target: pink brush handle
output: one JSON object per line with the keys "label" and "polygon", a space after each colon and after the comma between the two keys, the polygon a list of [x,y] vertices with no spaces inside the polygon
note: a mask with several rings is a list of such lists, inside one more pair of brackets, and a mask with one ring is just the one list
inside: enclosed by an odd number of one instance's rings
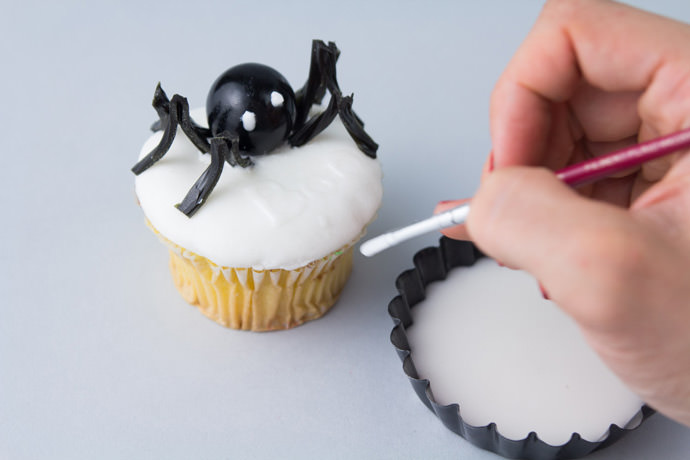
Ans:
{"label": "pink brush handle", "polygon": [[[595,181],[630,168],[638,166],[645,162],[671,153],[681,149],[690,147],[690,128],[684,130],[595,158],[587,161],[564,168],[556,173],[558,178],[571,186],[576,186]],[[424,220],[366,241],[360,248],[361,253],[369,257],[408,239],[422,234],[432,230],[437,230],[464,223],[469,211],[469,203],[465,203]]]}
{"label": "pink brush handle", "polygon": [[690,128],[629,147],[564,168],[556,173],[557,177],[566,183],[574,187],[598,180],[633,167],[639,166],[643,163],[681,149],[690,147]]}

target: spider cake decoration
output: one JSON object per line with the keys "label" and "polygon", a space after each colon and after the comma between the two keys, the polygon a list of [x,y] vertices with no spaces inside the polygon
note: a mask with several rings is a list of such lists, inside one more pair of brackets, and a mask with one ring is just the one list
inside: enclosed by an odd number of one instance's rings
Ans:
{"label": "spider cake decoration", "polygon": [[[293,147],[304,145],[324,130],[338,116],[360,150],[369,157],[376,158],[377,144],[364,130],[363,123],[352,109],[352,95],[343,96],[336,78],[336,62],[340,53],[335,43],[313,40],[311,60],[308,78],[304,86],[295,93],[284,77],[271,67],[253,63],[241,64],[227,70],[214,82],[207,97],[206,110],[209,129],[199,126],[190,117],[188,100],[176,93],[169,100],[159,83],[155,91],[152,104],[161,119],[152,126],[153,131],[164,130],[160,143],[131,169],[138,176],[163,157],[172,145],[178,126],[201,152],[211,154],[211,163],[193,185],[182,201],[175,206],[189,218],[202,206],[218,182],[225,162],[232,166],[249,167],[255,164],[251,157],[265,155],[286,142]],[[312,105],[321,103],[327,91],[331,94],[329,104],[321,113],[308,117]]]}

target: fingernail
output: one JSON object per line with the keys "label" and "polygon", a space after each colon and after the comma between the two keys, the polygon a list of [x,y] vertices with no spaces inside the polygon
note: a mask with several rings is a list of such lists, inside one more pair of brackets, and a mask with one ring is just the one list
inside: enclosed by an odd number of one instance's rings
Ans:
{"label": "fingernail", "polygon": [[547,292],[544,287],[540,282],[539,284],[539,288],[544,299],[549,300],[550,300],[550,298]]}
{"label": "fingernail", "polygon": [[492,172],[494,168],[494,154],[493,150],[492,150],[489,155],[488,172]]}
{"label": "fingernail", "polygon": [[505,267],[505,264],[497,260],[496,259],[497,264],[501,267]]}
{"label": "fingernail", "polygon": [[456,204],[456,203],[461,200],[442,200],[437,203],[441,205],[450,204]]}

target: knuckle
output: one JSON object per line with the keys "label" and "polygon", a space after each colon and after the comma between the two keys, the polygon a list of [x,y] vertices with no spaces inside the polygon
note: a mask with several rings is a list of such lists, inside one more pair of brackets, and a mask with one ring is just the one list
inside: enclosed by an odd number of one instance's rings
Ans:
{"label": "knuckle", "polygon": [[677,60],[671,60],[665,62],[656,72],[654,80],[640,98],[638,104],[638,110],[644,122],[654,128],[657,133],[662,134],[674,131],[687,126],[690,121],[689,111],[690,107],[690,68],[687,63]]}

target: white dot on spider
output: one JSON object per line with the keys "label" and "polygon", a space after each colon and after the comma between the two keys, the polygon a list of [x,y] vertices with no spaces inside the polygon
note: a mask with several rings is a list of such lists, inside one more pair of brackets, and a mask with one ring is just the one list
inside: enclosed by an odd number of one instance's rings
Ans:
{"label": "white dot on spider", "polygon": [[241,117],[242,124],[244,128],[248,133],[254,130],[256,126],[256,117],[254,113],[250,111],[245,111]]}
{"label": "white dot on spider", "polygon": [[271,105],[274,107],[278,107],[282,106],[284,102],[284,98],[281,94],[276,91],[274,91],[270,93]]}

